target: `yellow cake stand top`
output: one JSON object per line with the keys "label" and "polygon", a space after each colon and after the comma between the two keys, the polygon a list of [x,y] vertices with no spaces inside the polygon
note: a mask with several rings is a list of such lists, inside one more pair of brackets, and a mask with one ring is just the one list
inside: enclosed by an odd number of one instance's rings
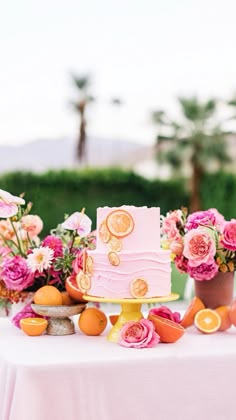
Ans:
{"label": "yellow cake stand top", "polygon": [[173,301],[179,299],[179,294],[173,293],[167,296],[156,297],[152,298],[143,298],[137,299],[133,298],[129,299],[129,298],[124,299],[118,298],[105,298],[93,296],[85,295],[83,297],[86,301],[105,303],[116,303],[121,304],[121,312],[116,323],[112,328],[108,334],[107,339],[112,342],[118,342],[119,332],[121,328],[126,322],[131,321],[138,321],[144,317],[141,311],[141,305],[147,303],[159,303]]}

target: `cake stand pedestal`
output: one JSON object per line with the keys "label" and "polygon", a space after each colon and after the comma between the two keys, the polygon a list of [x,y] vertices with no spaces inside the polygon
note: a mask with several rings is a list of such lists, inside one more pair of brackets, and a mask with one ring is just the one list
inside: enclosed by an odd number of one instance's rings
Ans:
{"label": "cake stand pedestal", "polygon": [[93,296],[84,295],[83,298],[87,300],[87,301],[105,303],[117,303],[121,305],[121,311],[117,321],[115,325],[111,329],[107,337],[108,340],[112,342],[117,342],[118,340],[119,332],[121,328],[126,322],[131,321],[138,321],[143,318],[143,313],[142,315],[141,308],[142,304],[149,303],[158,303],[172,301],[179,299],[179,294],[173,293],[167,296],[151,298],[135,299],[122,299],[116,298],[112,299],[106,298],[101,298]]}

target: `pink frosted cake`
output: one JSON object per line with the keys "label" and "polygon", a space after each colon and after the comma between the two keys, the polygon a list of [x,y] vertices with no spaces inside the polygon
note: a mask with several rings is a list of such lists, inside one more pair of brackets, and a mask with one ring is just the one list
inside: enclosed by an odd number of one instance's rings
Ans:
{"label": "pink frosted cake", "polygon": [[81,288],[88,295],[107,298],[148,298],[166,296],[171,293],[171,275],[170,250],[162,250],[160,247],[160,208],[154,208],[127,206],[123,206],[118,208],[113,208],[105,207],[97,209],[97,246],[95,250],[87,251],[86,259],[83,272],[78,280]]}

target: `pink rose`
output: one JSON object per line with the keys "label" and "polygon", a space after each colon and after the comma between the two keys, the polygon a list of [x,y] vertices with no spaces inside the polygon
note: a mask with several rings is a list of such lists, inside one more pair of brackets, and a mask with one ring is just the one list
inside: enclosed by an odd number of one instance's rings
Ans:
{"label": "pink rose", "polygon": [[211,264],[206,264],[204,263],[198,266],[199,267],[194,267],[188,266],[188,272],[190,276],[191,277],[196,280],[202,281],[205,280],[209,280],[211,279],[217,274],[218,270],[218,266],[215,261],[214,259]]}
{"label": "pink rose", "polygon": [[23,228],[22,235],[24,240],[27,240],[27,234],[31,239],[38,235],[42,230],[43,228],[43,224],[42,220],[39,216],[35,215],[25,215],[27,216],[23,216],[21,220],[21,224],[22,230]]}
{"label": "pink rose", "polygon": [[25,259],[20,256],[16,256],[12,257],[5,257],[0,266],[0,276],[3,281],[8,289],[12,290],[21,291],[32,285],[34,281],[34,275],[30,270]]}
{"label": "pink rose", "polygon": [[224,228],[223,232],[223,236],[221,239],[221,243],[225,248],[229,250],[234,251],[236,250],[236,219],[231,219],[231,221],[226,222]]}
{"label": "pink rose", "polygon": [[176,267],[181,273],[187,272],[188,260],[182,255],[180,256],[176,256],[176,258],[174,260]]}
{"label": "pink rose", "polygon": [[199,211],[195,212],[188,216],[187,220],[186,225],[187,230],[195,229],[199,227],[200,226],[208,226],[215,225],[216,223],[216,218],[214,212],[210,210],[205,210],[207,211]]}
{"label": "pink rose", "polygon": [[183,255],[189,260],[189,264],[193,267],[197,266],[203,263],[211,263],[213,259],[216,252],[216,247],[215,242],[209,234],[202,228],[197,228],[189,231],[186,235],[184,241],[184,246]]}
{"label": "pink rose", "polygon": [[77,253],[76,258],[73,260],[72,265],[73,271],[76,275],[77,274],[82,270],[83,270],[83,256],[84,254],[82,250],[79,250]]}
{"label": "pink rose", "polygon": [[217,229],[219,232],[223,232],[224,226],[226,222],[224,216],[220,213],[219,213],[217,209],[213,208],[208,209],[214,214],[216,221],[215,219],[215,224]]}
{"label": "pink rose", "polygon": [[168,319],[177,323],[179,323],[181,319],[181,316],[179,312],[172,312],[169,308],[165,306],[160,306],[162,307],[152,308],[149,312],[149,314],[157,315],[164,318]]}
{"label": "pink rose", "polygon": [[147,348],[152,347],[159,343],[160,339],[159,335],[155,332],[154,325],[150,320],[145,319],[141,319],[141,320],[137,322],[131,321],[124,324],[120,331],[118,343],[124,347],[135,348]]}
{"label": "pink rose", "polygon": [[180,234],[179,229],[177,226],[182,224],[182,220],[181,217],[182,213],[179,209],[174,211],[170,212],[164,219],[162,223],[162,232],[166,234],[167,238],[171,240],[171,241],[176,240],[180,241],[178,240],[182,239]]}

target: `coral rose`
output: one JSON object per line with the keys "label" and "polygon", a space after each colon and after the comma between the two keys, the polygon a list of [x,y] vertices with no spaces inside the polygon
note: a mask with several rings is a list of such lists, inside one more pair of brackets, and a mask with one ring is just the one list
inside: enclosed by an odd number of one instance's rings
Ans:
{"label": "coral rose", "polygon": [[195,267],[203,263],[211,264],[216,252],[216,247],[215,242],[212,238],[207,232],[207,231],[202,228],[198,228],[189,231],[186,235],[184,239],[184,246],[183,255],[189,260],[189,264],[191,267]]}
{"label": "coral rose", "polygon": [[145,348],[152,347],[159,343],[160,339],[159,335],[155,331],[153,323],[149,320],[145,319],[141,319],[140,321],[136,322],[131,321],[124,324],[120,331],[120,334],[118,342],[121,346],[132,348]]}
{"label": "coral rose", "polygon": [[23,216],[21,220],[21,226],[24,232],[22,232],[23,234],[26,232],[25,236],[24,234],[23,237],[23,239],[27,239],[27,233],[28,235],[31,239],[38,235],[42,231],[43,227],[43,222],[41,218],[39,216],[35,215],[25,215],[27,216]]}
{"label": "coral rose", "polygon": [[225,248],[229,250],[234,251],[236,250],[236,219],[231,219],[231,221],[226,222],[224,227],[223,236],[221,239],[221,243]]}

